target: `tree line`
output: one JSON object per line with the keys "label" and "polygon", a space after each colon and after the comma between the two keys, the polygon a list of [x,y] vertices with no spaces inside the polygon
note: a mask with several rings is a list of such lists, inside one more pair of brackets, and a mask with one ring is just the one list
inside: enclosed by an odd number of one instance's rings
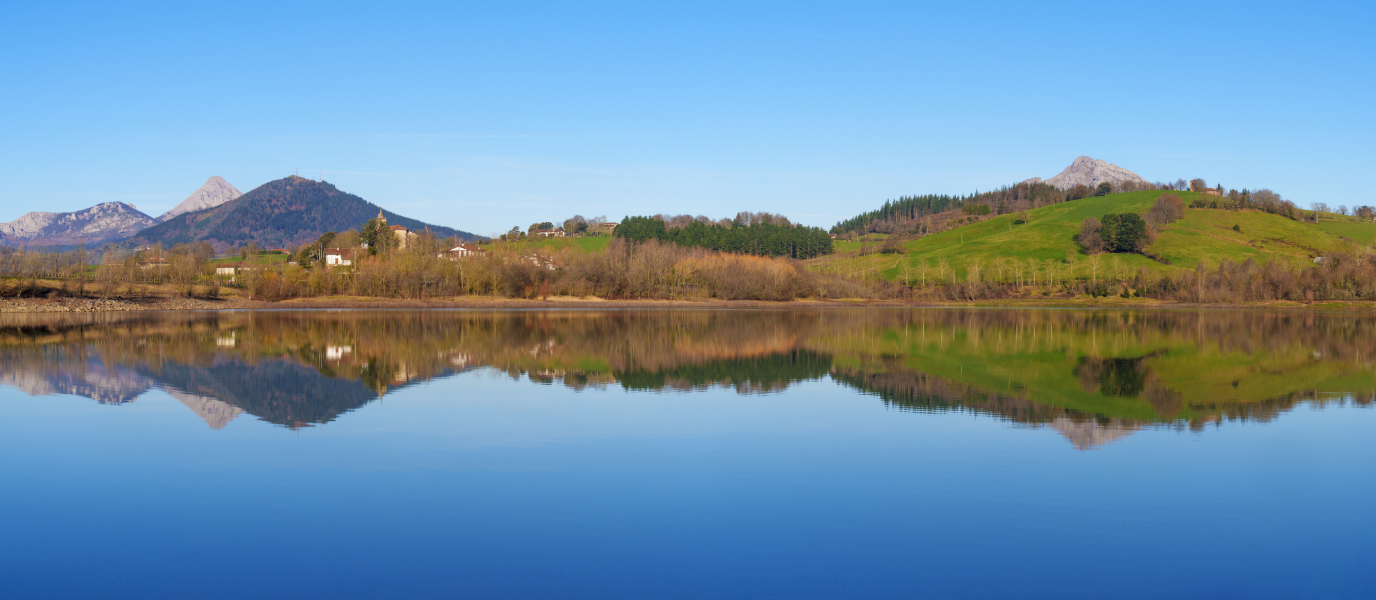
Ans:
{"label": "tree line", "polygon": [[612,233],[613,237],[620,238],[633,242],[643,242],[651,240],[683,246],[739,254],[806,259],[832,253],[833,247],[830,235],[820,228],[789,223],[787,219],[766,213],[739,213],[737,218],[726,223],[712,221],[706,217],[694,218],[687,215],[666,218],[662,215],[625,217]]}

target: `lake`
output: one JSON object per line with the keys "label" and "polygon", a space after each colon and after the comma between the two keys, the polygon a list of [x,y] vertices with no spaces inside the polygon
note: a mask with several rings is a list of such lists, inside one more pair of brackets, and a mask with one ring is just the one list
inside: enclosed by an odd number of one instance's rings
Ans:
{"label": "lake", "polygon": [[821,310],[341,311],[0,315],[0,598],[389,598],[422,597],[507,598],[943,598],[1376,597],[1376,513],[1369,505],[1376,492],[1376,316],[1252,311],[825,309]]}

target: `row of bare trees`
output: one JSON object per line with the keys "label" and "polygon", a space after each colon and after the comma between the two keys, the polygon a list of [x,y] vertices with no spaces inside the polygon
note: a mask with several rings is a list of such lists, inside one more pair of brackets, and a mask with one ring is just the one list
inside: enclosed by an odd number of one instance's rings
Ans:
{"label": "row of bare trees", "polygon": [[526,244],[498,242],[482,255],[453,259],[442,257],[433,251],[434,244],[424,242],[376,256],[362,257],[350,269],[280,265],[246,273],[243,283],[252,297],[263,300],[340,295],[417,299],[471,295],[494,295],[518,298],[561,296],[596,297],[611,299],[784,300],[807,297],[901,297],[905,289],[900,284],[884,281],[854,281],[840,276],[810,272],[797,260],[716,252],[650,240],[639,244],[615,237],[604,252],[582,252],[570,247],[543,254]]}

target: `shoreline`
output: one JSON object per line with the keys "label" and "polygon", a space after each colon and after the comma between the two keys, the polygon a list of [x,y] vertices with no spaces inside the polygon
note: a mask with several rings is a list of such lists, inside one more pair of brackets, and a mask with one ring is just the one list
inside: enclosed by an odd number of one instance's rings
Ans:
{"label": "shoreline", "polygon": [[1093,298],[1022,298],[952,302],[854,299],[803,299],[786,301],[734,300],[672,300],[553,297],[545,300],[474,296],[413,300],[344,296],[293,299],[277,302],[251,300],[230,294],[218,299],[193,298],[165,295],[101,298],[58,297],[52,298],[0,298],[0,313],[73,313],[185,311],[303,310],[438,309],[546,310],[577,309],[763,309],[782,310],[821,308],[958,308],[1055,309],[1236,309],[1311,310],[1354,312],[1376,310],[1376,302],[1340,301],[1306,303],[1286,301],[1214,304],[1184,303],[1147,299]]}

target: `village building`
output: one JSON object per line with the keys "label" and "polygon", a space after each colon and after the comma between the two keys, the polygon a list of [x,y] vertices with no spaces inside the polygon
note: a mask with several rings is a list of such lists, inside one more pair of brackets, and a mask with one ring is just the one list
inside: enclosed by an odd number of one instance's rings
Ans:
{"label": "village building", "polygon": [[552,257],[536,254],[530,254],[522,257],[523,261],[535,266],[546,270],[553,271],[557,269],[557,265],[555,261]]}
{"label": "village building", "polygon": [[388,228],[394,235],[397,239],[397,248],[401,249],[405,249],[419,239],[419,235],[405,227],[400,225],[393,225]]}
{"label": "village building", "polygon": [[454,260],[478,256],[486,252],[476,245],[464,244],[460,244],[439,254],[436,257]]}
{"label": "village building", "polygon": [[399,225],[388,225],[386,217],[380,209],[377,220],[390,231],[395,237],[397,241],[397,248],[402,249],[406,249],[413,243],[418,240],[420,236],[405,226]]}
{"label": "village building", "polygon": [[549,238],[554,237],[562,238],[566,235],[564,230],[561,226],[560,228],[546,229],[539,229],[534,232],[536,236]]}
{"label": "village building", "polygon": [[1204,188],[1201,193],[1218,196],[1223,196],[1220,190],[1213,188]]}
{"label": "village building", "polygon": [[330,267],[341,266],[348,266],[354,264],[361,249],[355,248],[328,248],[323,251],[325,264]]}

